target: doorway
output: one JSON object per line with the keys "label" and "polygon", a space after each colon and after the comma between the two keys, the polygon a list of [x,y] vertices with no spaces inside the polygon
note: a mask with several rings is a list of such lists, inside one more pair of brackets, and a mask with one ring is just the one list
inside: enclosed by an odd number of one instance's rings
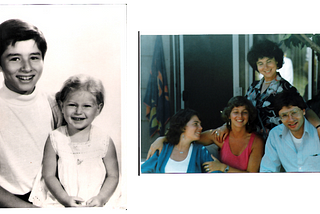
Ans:
{"label": "doorway", "polygon": [[215,128],[223,124],[220,113],[226,105],[228,101],[233,95],[233,50],[232,35],[183,35],[183,49],[179,48],[183,51],[183,71],[184,87],[182,94],[182,99],[184,103],[184,107],[193,109],[200,112],[203,130]]}

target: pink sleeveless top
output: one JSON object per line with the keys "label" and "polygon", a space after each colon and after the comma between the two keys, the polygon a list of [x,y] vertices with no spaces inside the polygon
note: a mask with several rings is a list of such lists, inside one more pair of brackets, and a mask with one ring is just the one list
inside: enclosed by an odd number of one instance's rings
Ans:
{"label": "pink sleeveless top", "polygon": [[222,146],[220,153],[220,158],[222,163],[229,165],[231,167],[236,168],[243,171],[247,170],[248,163],[251,152],[252,143],[253,143],[255,136],[255,135],[256,134],[252,133],[247,147],[245,149],[239,156],[234,155],[231,151],[229,143],[229,135],[226,139],[223,145]]}

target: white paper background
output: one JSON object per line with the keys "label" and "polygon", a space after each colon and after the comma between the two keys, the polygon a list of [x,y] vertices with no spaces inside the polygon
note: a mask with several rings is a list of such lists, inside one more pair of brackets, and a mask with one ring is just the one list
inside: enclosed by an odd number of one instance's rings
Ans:
{"label": "white paper background", "polygon": [[[48,47],[44,61],[44,67],[42,76],[37,84],[38,87],[49,93],[55,93],[60,90],[64,81],[72,75],[82,73],[94,76],[102,81],[105,88],[105,105],[100,115],[95,119],[94,124],[104,129],[115,142],[120,168],[122,172],[122,158],[121,119],[121,76],[125,75],[126,61],[126,5],[92,5],[24,5],[20,4],[18,5],[0,5],[0,22],[14,18],[26,20],[36,26],[44,33]],[[3,85],[3,76],[1,73],[0,78],[0,85]],[[119,192],[123,183],[123,178],[119,186]]]}

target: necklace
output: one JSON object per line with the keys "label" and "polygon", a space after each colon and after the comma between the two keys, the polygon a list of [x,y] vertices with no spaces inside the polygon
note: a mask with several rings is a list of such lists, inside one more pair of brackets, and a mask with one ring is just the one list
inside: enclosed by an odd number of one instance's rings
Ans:
{"label": "necklace", "polygon": [[261,90],[262,93],[268,88],[270,84],[273,80],[269,81],[266,81],[264,80]]}
{"label": "necklace", "polygon": [[178,150],[179,153],[182,154],[186,151],[181,151],[177,148],[174,149]]}

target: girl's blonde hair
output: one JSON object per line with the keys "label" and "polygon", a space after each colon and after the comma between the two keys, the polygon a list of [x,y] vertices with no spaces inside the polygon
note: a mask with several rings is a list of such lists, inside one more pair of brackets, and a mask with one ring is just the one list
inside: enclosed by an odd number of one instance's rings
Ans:
{"label": "girl's blonde hair", "polygon": [[100,111],[101,111],[104,105],[104,101],[105,91],[104,87],[101,81],[98,79],[88,75],[83,74],[79,74],[70,77],[65,81],[60,91],[56,93],[56,100],[60,107],[61,109],[60,103],[63,103],[66,99],[68,95],[72,92],[79,90],[87,91],[91,93],[91,94],[95,96],[97,104],[101,106]]}

